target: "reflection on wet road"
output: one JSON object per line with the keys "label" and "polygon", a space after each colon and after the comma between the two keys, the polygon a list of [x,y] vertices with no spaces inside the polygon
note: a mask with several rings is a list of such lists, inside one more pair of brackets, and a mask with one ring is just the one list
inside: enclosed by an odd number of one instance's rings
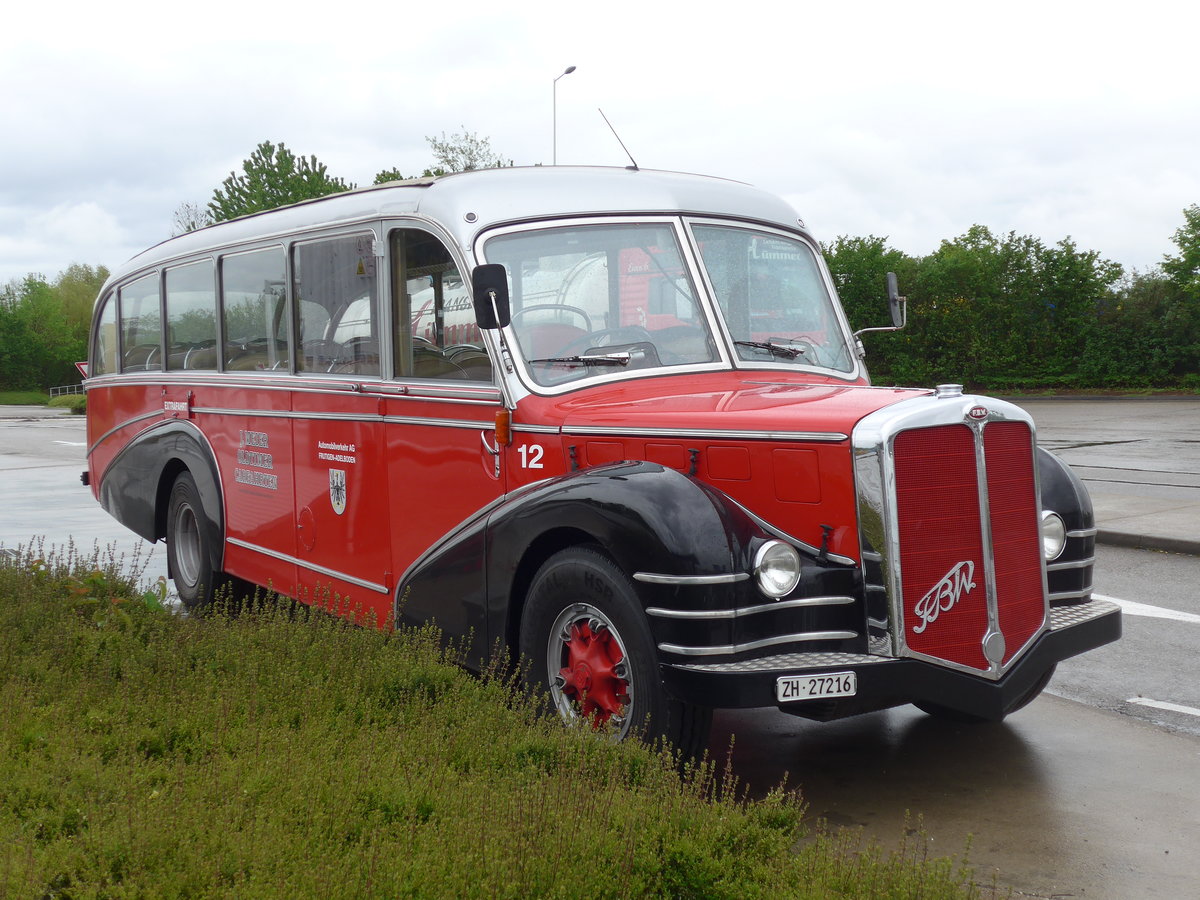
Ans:
{"label": "reflection on wet road", "polygon": [[933,855],[962,855],[970,840],[969,858],[981,884],[990,884],[993,874],[1024,897],[1183,898],[1199,896],[1200,870],[1195,852],[1200,826],[1200,781],[1194,775],[1200,762],[1200,744],[1191,736],[1179,735],[1057,697],[1044,696],[1002,724],[966,725],[944,723],[908,707],[831,723],[812,723],[771,709],[717,712],[709,753],[722,760],[733,739],[733,770],[759,795],[786,779],[801,790],[812,818],[857,829],[886,846],[896,846],[905,827],[919,816]]}

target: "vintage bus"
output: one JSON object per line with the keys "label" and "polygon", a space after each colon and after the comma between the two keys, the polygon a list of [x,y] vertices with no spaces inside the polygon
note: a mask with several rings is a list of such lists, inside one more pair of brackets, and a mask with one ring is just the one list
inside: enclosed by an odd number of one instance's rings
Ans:
{"label": "vintage bus", "polygon": [[[381,625],[430,621],[468,646],[472,664],[500,649],[526,658],[564,718],[589,717],[623,736],[636,728],[692,751],[704,742],[713,707],[774,707],[819,721],[910,703],[936,715],[996,721],[1038,695],[1061,660],[1118,638],[1120,610],[1090,596],[1095,532],[1089,496],[1069,468],[1036,444],[1034,422],[1016,405],[943,386],[928,390],[873,386],[816,244],[791,207],[775,196],[733,181],[632,169],[538,167],[489,170],[369,187],[222,223],[163,242],[116,270],[97,300],[89,357],[87,480],[103,508],[147,541],[166,540],[169,570],[185,606],[203,605],[229,580],[259,585]],[[896,325],[903,302],[890,291]]]}

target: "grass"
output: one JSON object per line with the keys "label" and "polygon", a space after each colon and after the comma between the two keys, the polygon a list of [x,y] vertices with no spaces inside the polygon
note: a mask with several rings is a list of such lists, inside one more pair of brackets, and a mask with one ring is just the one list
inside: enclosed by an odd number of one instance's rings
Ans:
{"label": "grass", "polygon": [[47,405],[50,400],[49,394],[38,391],[19,391],[9,390],[0,392],[0,405]]}
{"label": "grass", "polygon": [[163,590],[139,593],[113,560],[74,554],[43,560],[35,547],[0,562],[0,897],[446,897],[943,898],[980,897],[963,863],[927,858],[919,837],[892,853],[808,828],[799,796],[781,791],[748,801],[729,774],[710,764],[681,768],[667,752],[562,726],[499,674],[472,677],[452,664],[433,630],[366,630],[281,602],[257,603],[237,616],[185,617],[162,607]]}

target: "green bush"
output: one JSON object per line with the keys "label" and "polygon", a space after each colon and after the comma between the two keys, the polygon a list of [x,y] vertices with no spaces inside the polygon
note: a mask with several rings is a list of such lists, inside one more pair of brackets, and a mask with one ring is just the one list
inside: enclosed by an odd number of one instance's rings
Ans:
{"label": "green bush", "polygon": [[807,833],[798,796],[778,791],[761,800],[746,801],[729,775],[704,764],[681,771],[671,756],[631,742],[616,745],[588,731],[561,727],[498,674],[476,679],[450,664],[434,630],[364,630],[293,604],[251,603],[240,616],[185,617],[161,605],[162,591],[139,594],[113,565],[93,560],[50,561],[29,551],[0,563],[0,885],[0,896],[509,897],[978,897],[953,862],[862,848],[842,837]]}
{"label": "green bush", "polygon": [[86,414],[86,394],[63,394],[51,399],[47,405],[50,407],[56,407],[67,408],[74,414]]}

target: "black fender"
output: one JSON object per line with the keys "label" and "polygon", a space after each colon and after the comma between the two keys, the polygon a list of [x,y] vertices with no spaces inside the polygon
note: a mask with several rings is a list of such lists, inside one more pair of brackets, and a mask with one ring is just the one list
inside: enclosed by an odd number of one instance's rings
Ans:
{"label": "black fender", "polygon": [[[396,621],[412,624],[433,620],[451,639],[469,639],[472,665],[486,658],[498,643],[513,648],[525,591],[542,563],[560,549],[579,544],[596,544],[626,573],[644,572],[669,575],[722,575],[748,571],[754,541],[764,534],[742,510],[720,492],[676,470],[650,462],[622,462],[573,472],[511,493],[442,540],[408,571],[397,586]],[[728,592],[745,588],[721,585],[704,589],[712,605],[728,605]],[[643,603],[655,594],[655,586],[637,585]]]}
{"label": "black fender", "polygon": [[1092,572],[1095,554],[1095,527],[1093,507],[1089,493],[1078,475],[1061,459],[1049,451],[1039,446],[1036,454],[1041,495],[1042,510],[1055,512],[1063,518],[1069,536],[1062,555],[1048,565],[1047,580],[1052,605],[1076,603],[1089,599],[1092,585]]}
{"label": "black fender", "polygon": [[102,507],[121,523],[148,541],[153,542],[166,537],[167,507],[171,488],[180,471],[187,469],[194,479],[203,504],[205,525],[210,532],[214,571],[223,571],[224,525],[223,504],[218,467],[214,453],[207,439],[196,425],[185,420],[171,419],[156,424],[140,432],[115,456],[103,473],[99,488],[99,499]]}

